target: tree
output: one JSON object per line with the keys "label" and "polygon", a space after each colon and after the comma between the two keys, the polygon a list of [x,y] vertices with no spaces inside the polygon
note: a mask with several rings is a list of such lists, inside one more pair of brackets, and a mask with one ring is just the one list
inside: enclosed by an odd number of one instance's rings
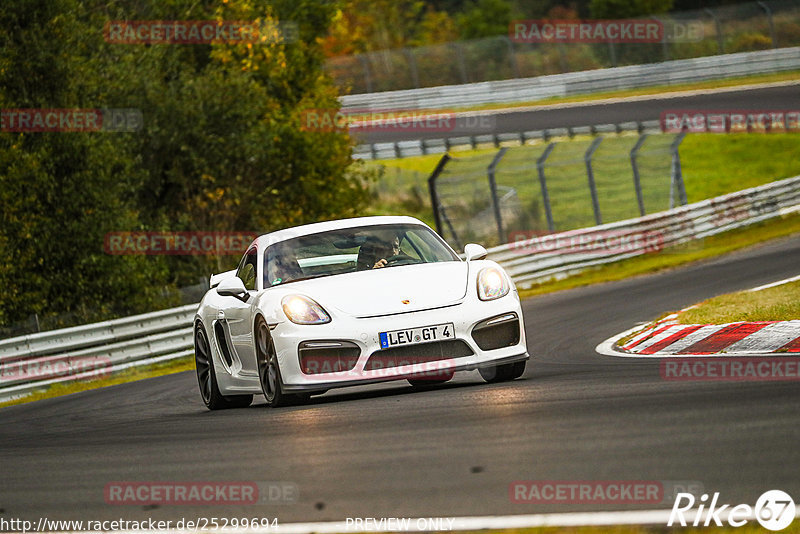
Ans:
{"label": "tree", "polygon": [[[11,289],[0,296],[0,321],[9,322],[35,312],[77,312],[87,319],[174,304],[174,289],[234,265],[238,257],[168,256],[113,256],[103,253],[103,236],[111,231],[210,231],[265,232],[297,224],[357,214],[366,201],[365,174],[351,163],[351,141],[345,133],[306,132],[299,125],[304,107],[338,109],[337,92],[322,70],[323,55],[319,40],[326,34],[338,4],[303,0],[231,0],[215,8],[189,0],[142,1],[124,8],[97,0],[30,0],[1,4],[0,25],[12,29],[0,38],[0,108],[132,108],[142,110],[143,126],[139,132],[0,133],[0,200],[2,207],[0,282]],[[254,21],[263,27],[296,28],[296,32],[271,35],[256,43],[156,45],[107,43],[101,31],[107,20],[210,20]]]}

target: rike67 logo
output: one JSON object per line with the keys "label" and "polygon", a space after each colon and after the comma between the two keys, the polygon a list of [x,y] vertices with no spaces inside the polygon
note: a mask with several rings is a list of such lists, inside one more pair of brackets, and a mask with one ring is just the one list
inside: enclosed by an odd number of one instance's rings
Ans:
{"label": "rike67 logo", "polygon": [[[791,524],[795,517],[796,508],[793,499],[787,493],[780,490],[769,490],[762,494],[753,506],[746,504],[740,504],[733,506],[719,503],[720,492],[715,492],[709,501],[709,494],[703,494],[697,502],[695,496],[689,493],[678,493],[667,524],[670,528],[675,524],[684,527],[690,524],[695,527],[702,526],[707,527],[711,526],[722,527],[726,521],[730,527],[740,527],[755,519],[763,528],[773,531],[781,531]],[[697,509],[693,509],[697,503]]]}

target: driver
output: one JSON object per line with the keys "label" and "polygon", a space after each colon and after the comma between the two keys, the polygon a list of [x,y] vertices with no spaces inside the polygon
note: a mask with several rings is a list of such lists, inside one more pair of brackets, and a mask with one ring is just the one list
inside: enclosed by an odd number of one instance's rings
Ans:
{"label": "driver", "polygon": [[394,235],[383,237],[372,235],[361,245],[357,260],[358,270],[381,268],[387,265],[390,258],[397,255],[400,249],[399,242],[399,237]]}
{"label": "driver", "polygon": [[388,262],[387,258],[399,255],[400,251],[399,236],[393,236],[389,242],[383,241],[378,242],[374,247],[375,261],[372,267],[373,269],[385,267]]}

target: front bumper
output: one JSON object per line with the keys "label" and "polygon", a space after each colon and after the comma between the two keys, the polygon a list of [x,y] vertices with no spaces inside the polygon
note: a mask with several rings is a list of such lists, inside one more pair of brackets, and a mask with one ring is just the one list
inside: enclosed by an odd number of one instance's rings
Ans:
{"label": "front bumper", "polygon": [[[343,387],[470,370],[526,360],[529,358],[526,348],[523,317],[516,292],[512,291],[506,296],[495,301],[466,301],[442,308],[378,317],[360,319],[351,317],[333,316],[331,323],[320,325],[298,325],[288,322],[279,323],[272,331],[281,371],[284,390],[288,392],[310,392]],[[368,361],[373,354],[382,354],[379,338],[379,332],[421,327],[450,322],[454,324],[455,334],[453,340],[461,342],[470,348],[452,357],[446,356],[415,364],[413,358],[393,367],[374,368]],[[336,340],[358,347],[360,352],[348,369],[308,375],[302,371],[298,353],[301,344],[307,342],[323,342]],[[472,335],[473,328],[490,318],[514,312],[518,317],[519,335],[516,344],[490,350],[482,350]],[[410,352],[423,345],[408,345],[403,351]]]}

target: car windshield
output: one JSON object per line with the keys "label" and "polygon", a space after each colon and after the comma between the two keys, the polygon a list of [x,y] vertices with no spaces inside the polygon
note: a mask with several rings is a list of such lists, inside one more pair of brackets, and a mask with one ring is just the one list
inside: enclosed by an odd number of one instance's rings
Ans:
{"label": "car windshield", "polygon": [[267,249],[264,255],[264,286],[269,287],[296,281],[358,271],[414,264],[453,261],[460,261],[457,255],[433,232],[425,226],[405,224],[366,226],[335,230],[294,238],[274,244]]}

